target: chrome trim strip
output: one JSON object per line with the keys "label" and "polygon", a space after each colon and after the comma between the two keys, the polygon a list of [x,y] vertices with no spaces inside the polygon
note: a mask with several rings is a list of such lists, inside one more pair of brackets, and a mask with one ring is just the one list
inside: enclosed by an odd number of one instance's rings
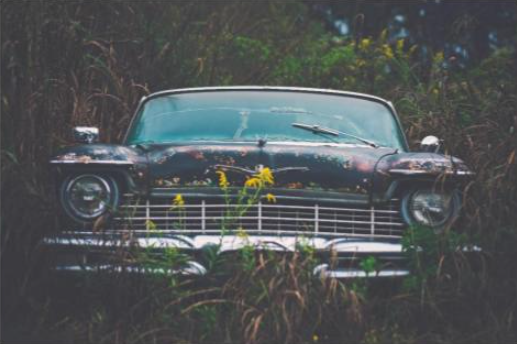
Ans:
{"label": "chrome trim strip", "polygon": [[53,270],[59,272],[97,272],[101,271],[118,273],[125,272],[129,273],[154,274],[180,275],[201,276],[207,274],[206,268],[202,265],[194,261],[188,261],[186,266],[178,269],[174,269],[154,268],[134,266],[126,266],[106,264],[100,265],[58,265],[52,268]]}
{"label": "chrome trim strip", "polygon": [[[146,211],[145,220],[146,230],[149,230],[150,228],[150,202],[148,198],[146,201],[145,209]],[[137,219],[135,217],[131,217],[131,222],[133,219]]]}
{"label": "chrome trim strip", "polygon": [[[310,245],[318,252],[337,252],[338,262],[344,259],[345,265],[365,255],[372,255],[399,262],[404,260],[403,247],[399,241],[376,241],[363,239],[345,238],[330,239],[321,237],[307,238],[296,236],[259,235],[255,236],[246,236],[228,235],[224,236],[214,235],[199,235],[191,238],[178,235],[173,237],[141,237],[130,242],[116,239],[104,239],[101,233],[80,233],[86,238],[64,237],[45,238],[43,243],[50,246],[56,246],[69,247],[72,251],[83,255],[85,259],[82,265],[76,264],[58,264],[53,267],[55,271],[68,272],[95,272],[102,271],[118,273],[122,272],[152,274],[174,274],[200,276],[207,274],[207,269],[201,264],[194,260],[189,260],[186,266],[177,269],[157,268],[149,268],[137,265],[102,264],[96,265],[88,263],[87,255],[91,253],[100,252],[92,249],[106,248],[110,253],[115,249],[114,245],[121,245],[127,247],[137,244],[142,248],[163,249],[174,247],[188,251],[199,251],[207,247],[218,246],[220,253],[236,251],[245,247],[252,246],[259,250],[264,249],[285,252],[293,252],[299,249],[299,244]],[[393,268],[383,269],[377,272],[369,273],[357,268],[330,268],[328,263],[317,265],[313,272],[314,277],[339,279],[349,278],[401,277],[409,274],[409,270]],[[68,233],[75,236],[79,233]]]}
{"label": "chrome trim strip", "polygon": [[141,237],[125,241],[118,239],[105,239],[98,233],[83,233],[91,236],[84,238],[71,236],[49,237],[43,239],[43,244],[51,246],[65,246],[89,248],[97,248],[128,247],[136,245],[141,248],[162,248],[173,247],[181,249],[191,249],[200,250],[207,246],[219,245],[221,251],[234,251],[246,246],[254,246],[259,248],[272,246],[280,247],[284,250],[295,251],[300,243],[309,245],[320,251],[328,251],[332,250],[338,253],[403,253],[403,248],[400,242],[378,241],[373,241],[366,238],[353,237],[333,239],[321,237],[283,236],[269,235],[250,235],[246,236],[236,235],[197,235],[193,237],[187,237],[179,235],[164,237]]}
{"label": "chrome trim strip", "polygon": [[205,232],[206,228],[206,213],[205,215],[206,207],[205,201],[203,198],[202,203],[202,207],[201,222],[201,226],[203,233]]}
{"label": "chrome trim strip", "polygon": [[[317,202],[314,207],[314,212],[315,216],[314,221],[314,230],[317,234],[319,231],[319,221],[320,223],[319,216],[319,206]],[[283,221],[283,219],[290,220],[294,220],[296,221],[298,219],[288,218],[282,218]],[[334,222],[334,220],[326,220],[329,221]],[[265,219],[270,219],[266,217],[265,217]],[[323,219],[322,221],[324,221]],[[348,221],[347,223],[349,223]]]}
{"label": "chrome trim strip", "polygon": [[218,87],[208,87],[186,88],[159,91],[148,95],[145,100],[146,101],[157,97],[182,93],[190,93],[210,91],[284,91],[303,92],[325,94],[349,96],[374,100],[382,103],[391,109],[392,106],[388,100],[370,94],[355,92],[327,89],[298,87],[276,86],[220,86]]}
{"label": "chrome trim strip", "polygon": [[[187,266],[177,269],[153,268],[133,266],[124,266],[107,264],[99,265],[59,265],[52,268],[57,272],[75,272],[79,273],[90,272],[98,272],[129,273],[148,274],[198,276],[202,276],[207,274],[207,269],[202,265],[194,261],[188,261]],[[401,277],[408,276],[411,271],[404,269],[387,269],[369,273],[361,270],[353,269],[344,269],[330,270],[327,264],[322,264],[313,269],[313,274],[315,277],[340,279],[355,278],[372,278]]]}
{"label": "chrome trim strip", "polygon": [[[320,202],[338,203],[351,205],[364,206],[369,205],[369,196],[365,195],[334,192],[327,192],[326,190],[325,194],[330,194],[336,198],[321,197],[319,193],[314,192],[315,196],[305,196],[275,195],[276,199],[279,200],[305,201],[310,200],[314,201],[316,199]],[[149,197],[157,199],[162,199],[172,197],[180,193],[182,194],[184,198],[188,197],[199,198],[222,199],[223,195],[220,193],[220,189],[215,187],[204,187],[203,189],[197,188],[152,188]],[[313,193],[312,190],[278,188],[270,191],[277,192],[295,192],[307,194]],[[240,188],[230,188],[228,189],[238,191]],[[230,193],[230,197],[234,198],[237,196]],[[268,192],[269,190],[265,188],[264,192]]]}
{"label": "chrome trim strip", "polygon": [[261,231],[262,229],[262,221],[263,217],[262,216],[262,203],[260,200],[258,203],[258,215],[257,213],[258,221],[258,230]]}
{"label": "chrome trim strip", "polygon": [[93,233],[92,237],[86,238],[80,238],[72,236],[66,237],[47,237],[43,239],[43,244],[51,246],[66,246],[90,248],[93,247],[99,248],[106,247],[127,247],[134,246],[135,244],[142,248],[159,248],[172,247],[188,249],[194,248],[195,244],[190,238],[178,235],[171,238],[155,237],[147,237],[135,238],[130,240],[110,239],[99,237],[97,232],[97,238]]}
{"label": "chrome trim strip", "polygon": [[333,250],[337,252],[344,252],[367,253],[403,253],[403,247],[401,243],[387,242],[366,241],[352,240],[344,238],[346,239],[336,239],[330,240],[325,243],[324,249]]}
{"label": "chrome trim strip", "polygon": [[325,278],[345,279],[348,278],[367,278],[390,277],[399,277],[408,276],[410,273],[410,271],[406,269],[386,269],[375,272],[367,272],[362,270],[352,269],[329,269],[328,264],[322,264],[313,269],[313,274],[320,277]]}
{"label": "chrome trim strip", "polygon": [[439,174],[443,172],[439,171],[441,172],[435,172],[427,170],[421,170],[397,169],[391,169],[387,172],[397,174],[411,175],[412,174]]}
{"label": "chrome trim strip", "polygon": [[[370,234],[373,236],[375,233],[375,211],[373,205],[370,209]],[[378,224],[385,224],[387,223],[383,223],[379,222]],[[396,224],[399,225],[403,225],[401,224]]]}
{"label": "chrome trim strip", "polygon": [[61,160],[53,159],[55,160],[50,160],[50,162],[48,163],[55,164],[99,164],[120,165],[134,165],[134,163],[130,161],[116,160],[97,160],[93,159],[89,160],[71,159],[65,160]]}
{"label": "chrome trim strip", "polygon": [[401,169],[391,169],[387,172],[395,174],[412,175],[423,175],[427,174],[432,175],[439,175],[443,174],[450,175],[475,175],[475,173],[471,171],[467,171],[461,170],[462,171],[449,170],[439,171],[425,170],[417,169],[419,170]]}
{"label": "chrome trim strip", "polygon": [[[345,211],[356,212],[363,212],[369,215],[372,210],[377,213],[392,214],[397,214],[400,212],[393,210],[376,209],[372,207],[368,209],[355,208],[357,209],[349,208],[325,207],[319,207],[319,210]],[[263,208],[274,209],[301,209],[314,210],[314,207],[308,206],[295,206],[285,205],[263,204]],[[154,208],[161,208],[170,209],[171,205],[162,204],[150,205],[122,205],[121,208],[145,208],[149,207]],[[238,207],[239,205],[235,204],[231,204],[227,205],[222,203],[220,204],[206,204],[205,207],[208,208],[233,207]],[[203,206],[197,204],[186,204],[181,207],[186,208],[199,208]],[[281,198],[280,196],[275,198]]]}
{"label": "chrome trim strip", "polygon": [[476,175],[476,173],[472,171],[461,170],[459,171],[455,171],[454,174],[459,175]]}
{"label": "chrome trim strip", "polygon": [[[314,217],[314,231],[318,234],[320,222],[333,223],[356,224],[365,224],[370,225],[371,234],[373,235],[375,231],[375,225],[390,225],[400,227],[406,226],[401,222],[374,222],[373,213],[370,221],[337,220],[331,219],[320,219],[318,211],[316,207]],[[276,217],[264,216],[260,218],[256,216],[210,216],[211,220],[235,219],[244,220],[256,220],[260,219],[265,220],[274,220],[278,222],[287,221],[296,221],[298,218],[288,217],[282,217],[280,218]],[[203,216],[190,216],[170,217],[147,216],[143,217],[132,217],[128,220],[144,220],[148,221],[161,220],[202,220]],[[124,217],[115,217],[115,220],[124,220]],[[302,220],[307,221],[311,219],[306,218]]]}
{"label": "chrome trim strip", "polygon": [[[324,232],[319,232],[317,237],[321,238],[332,237],[342,238],[344,237],[366,239],[364,240],[375,239],[381,239],[400,240],[402,233],[401,231],[399,235],[376,234],[373,238],[370,234],[344,233]],[[255,230],[245,230],[246,234],[269,235],[284,235],[284,237],[289,237],[300,236],[303,238],[312,238],[316,237],[314,232],[310,231],[272,230],[268,230],[262,229],[261,231]],[[184,236],[189,235],[198,235],[203,234],[201,230],[182,230],[166,229],[157,231],[160,235],[171,235],[175,236],[180,235]],[[102,234],[111,235],[117,235],[129,233],[146,235],[148,236],[154,234],[144,229],[132,229],[130,230],[106,230],[102,232]],[[209,235],[211,235],[220,238],[221,230],[207,230],[204,231]],[[81,232],[80,234],[90,235],[99,233],[87,232]],[[80,232],[64,232],[64,234],[71,234],[78,235]]]}

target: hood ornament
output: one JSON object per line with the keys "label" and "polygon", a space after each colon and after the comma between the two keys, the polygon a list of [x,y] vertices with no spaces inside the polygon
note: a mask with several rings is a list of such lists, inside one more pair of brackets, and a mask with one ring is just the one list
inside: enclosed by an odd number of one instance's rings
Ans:
{"label": "hood ornament", "polygon": [[[226,165],[214,165],[213,168],[216,169],[220,169],[224,171],[231,171],[247,175],[253,175],[261,172],[265,167],[264,165],[260,164],[255,166],[254,170],[242,167]],[[309,171],[309,167],[285,167],[281,168],[271,169],[271,171],[274,175],[277,174],[296,171],[300,172],[304,172]]]}

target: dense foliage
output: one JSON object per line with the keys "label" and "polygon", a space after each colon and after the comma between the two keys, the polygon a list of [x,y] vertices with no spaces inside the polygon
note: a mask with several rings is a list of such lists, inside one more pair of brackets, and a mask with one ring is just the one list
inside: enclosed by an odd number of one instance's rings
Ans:
{"label": "dense foliage", "polygon": [[[427,43],[423,36],[399,37],[390,27],[360,32],[361,26],[350,25],[351,35],[336,35],[321,18],[321,7],[299,1],[180,2],[11,1],[1,3],[1,123],[2,327],[12,342],[28,341],[125,342],[175,341],[180,342],[269,342],[273,340],[297,342],[345,341],[371,343],[394,342],[507,342],[516,340],[517,269],[515,265],[517,241],[517,79],[516,32],[515,25],[496,46],[468,61],[438,49],[444,45]],[[429,133],[444,138],[447,152],[463,158],[478,174],[464,191],[465,215],[453,234],[444,237],[423,235],[416,228],[410,239],[431,247],[423,258],[432,271],[420,271],[403,285],[380,288],[359,281],[346,285],[308,280],[302,271],[311,262],[306,253],[290,257],[252,257],[262,261],[257,270],[249,269],[250,253],[242,252],[243,264],[225,285],[192,285],[193,281],[158,282],[156,286],[134,281],[129,291],[126,280],[111,281],[116,287],[99,284],[78,286],[70,284],[50,285],[41,274],[35,246],[43,234],[56,230],[55,202],[47,160],[52,151],[70,142],[71,128],[76,125],[100,126],[103,142],[119,142],[140,97],[153,91],[192,86],[253,84],[318,87],[371,93],[392,100],[399,111],[411,144]],[[450,247],[460,239],[475,242],[485,250],[474,265]],[[462,20],[476,17],[467,12],[457,15]],[[503,6],[515,18],[516,6]],[[447,24],[456,29],[461,23],[454,18]],[[347,9],[337,7],[336,15]]]}

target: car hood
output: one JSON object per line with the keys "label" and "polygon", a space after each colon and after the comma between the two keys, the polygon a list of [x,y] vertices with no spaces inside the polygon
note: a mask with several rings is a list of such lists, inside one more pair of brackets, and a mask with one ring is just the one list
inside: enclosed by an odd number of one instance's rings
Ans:
{"label": "car hood", "polygon": [[267,167],[271,169],[275,180],[274,189],[285,189],[323,191],[361,195],[368,197],[372,189],[372,178],[377,162],[383,157],[395,153],[395,148],[374,148],[360,145],[293,143],[269,143],[263,147],[252,144],[218,144],[201,145],[151,145],[147,147],[149,184],[153,188],[192,188],[217,187],[219,178],[215,171],[224,170],[231,186],[242,187],[246,179],[250,177],[262,168]]}
{"label": "car hood", "polygon": [[344,144],[292,143],[268,143],[263,147],[253,144],[211,143],[202,144],[160,144],[129,146],[101,144],[77,145],[63,148],[51,158],[50,163],[63,175],[80,171],[111,173],[126,177],[129,192],[144,196],[154,192],[170,195],[173,189],[181,189],[183,193],[196,193],[201,189],[206,193],[218,193],[218,170],[225,171],[231,186],[241,188],[245,181],[265,166],[272,170],[275,180],[276,195],[293,196],[312,196],[320,198],[330,198],[344,202],[383,202],[392,198],[399,188],[413,187],[418,183],[436,180],[446,183],[451,183],[457,187],[469,182],[475,175],[462,160],[455,157],[423,152],[400,152],[391,148]]}

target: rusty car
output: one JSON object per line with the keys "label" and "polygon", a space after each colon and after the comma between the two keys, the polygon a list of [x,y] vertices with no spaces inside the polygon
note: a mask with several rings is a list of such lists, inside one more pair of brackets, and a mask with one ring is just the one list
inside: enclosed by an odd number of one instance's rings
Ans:
{"label": "rusty car", "polygon": [[[119,144],[98,143],[99,130],[92,127],[78,127],[74,129],[76,143],[58,151],[50,160],[63,219],[58,231],[44,238],[43,245],[53,252],[52,268],[64,272],[132,269],[139,271],[138,261],[112,258],[119,247],[138,247],[158,254],[171,247],[186,254],[188,258],[181,267],[169,270],[173,273],[205,275],[209,268],[200,255],[207,247],[216,247],[218,254],[228,254],[250,245],[258,250],[294,252],[301,241],[313,248],[321,259],[313,271],[315,275],[339,278],[369,276],[403,276],[409,273],[401,240],[409,226],[420,226],[434,232],[450,228],[459,215],[462,205],[461,188],[473,173],[460,158],[441,153],[442,142],[434,136],[425,137],[416,151],[411,151],[395,109],[391,102],[372,95],[334,90],[286,87],[240,86],[236,87],[212,87],[168,90],[151,94],[140,101],[124,138]],[[266,185],[263,191],[274,197],[273,201],[261,197],[223,231],[221,225],[238,192],[249,179],[267,168],[274,177],[274,184]],[[375,273],[360,268],[360,260],[371,256],[378,262]],[[227,201],[220,185],[220,172],[225,173]],[[182,210],[178,212],[172,204],[179,196]]]}

